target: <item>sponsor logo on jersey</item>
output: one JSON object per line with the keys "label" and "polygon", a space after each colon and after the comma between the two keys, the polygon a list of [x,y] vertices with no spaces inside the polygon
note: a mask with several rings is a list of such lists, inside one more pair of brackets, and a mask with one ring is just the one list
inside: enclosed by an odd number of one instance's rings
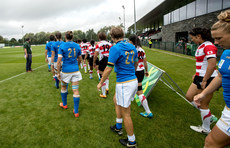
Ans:
{"label": "sponsor logo on jersey", "polygon": [[224,64],[225,60],[221,59],[221,61],[219,63],[218,67],[220,70],[223,64]]}

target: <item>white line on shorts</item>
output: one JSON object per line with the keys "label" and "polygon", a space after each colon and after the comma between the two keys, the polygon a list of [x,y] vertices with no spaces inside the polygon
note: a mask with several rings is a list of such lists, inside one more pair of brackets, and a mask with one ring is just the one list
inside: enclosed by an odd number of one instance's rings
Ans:
{"label": "white line on shorts", "polygon": [[[4,82],[8,80],[10,80],[17,77],[26,73],[27,72],[23,72],[23,73],[16,75],[6,79],[0,81],[0,83]],[[40,66],[34,69],[35,70],[47,65],[47,64]]]}

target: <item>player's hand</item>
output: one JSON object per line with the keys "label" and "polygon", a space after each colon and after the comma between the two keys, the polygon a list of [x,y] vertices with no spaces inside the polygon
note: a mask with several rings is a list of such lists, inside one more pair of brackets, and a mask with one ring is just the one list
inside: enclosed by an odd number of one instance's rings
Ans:
{"label": "player's hand", "polygon": [[204,95],[201,93],[199,94],[193,97],[195,98],[193,99],[195,103],[196,103],[199,107],[201,103],[200,103],[205,97],[205,95]]}
{"label": "player's hand", "polygon": [[201,86],[202,89],[205,89],[207,82],[208,81],[202,81]]}
{"label": "player's hand", "polygon": [[45,61],[48,63],[48,59],[46,57]]}
{"label": "player's hand", "polygon": [[147,73],[146,71],[145,76],[148,77],[149,75],[148,71]]}
{"label": "player's hand", "polygon": [[99,92],[102,86],[102,84],[100,83],[98,83],[97,88]]}

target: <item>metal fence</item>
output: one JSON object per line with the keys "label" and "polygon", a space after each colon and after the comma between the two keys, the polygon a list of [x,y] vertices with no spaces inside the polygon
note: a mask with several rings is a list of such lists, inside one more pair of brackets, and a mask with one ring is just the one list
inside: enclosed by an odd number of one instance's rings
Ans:
{"label": "metal fence", "polygon": [[[198,46],[197,44],[183,43],[167,42],[153,42],[152,44],[152,48],[160,49],[162,50],[169,51],[182,54],[193,56],[195,56],[195,53]],[[219,59],[221,55],[224,50],[224,49],[218,46],[216,46],[218,49],[217,55],[217,59]],[[149,46],[148,42],[144,41],[143,40],[142,45],[147,46]]]}

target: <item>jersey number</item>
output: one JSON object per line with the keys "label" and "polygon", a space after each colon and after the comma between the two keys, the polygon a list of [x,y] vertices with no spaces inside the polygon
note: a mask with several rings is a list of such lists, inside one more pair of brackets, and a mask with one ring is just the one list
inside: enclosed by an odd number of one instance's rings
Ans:
{"label": "jersey number", "polygon": [[129,60],[128,62],[129,58],[130,53],[132,55],[131,62],[133,63],[134,62],[133,59],[134,55],[134,51],[129,52],[127,51],[126,50],[125,55],[127,55],[126,62],[126,64],[130,64]]}
{"label": "jersey number", "polygon": [[110,47],[107,43],[106,45],[104,45],[102,46],[104,50],[105,51],[109,51]]}
{"label": "jersey number", "polygon": [[[68,49],[69,53],[69,56],[67,57],[71,58],[72,57],[71,52],[72,54],[72,49],[70,48]],[[76,51],[74,47],[73,51],[74,49],[74,57],[76,57]]]}

